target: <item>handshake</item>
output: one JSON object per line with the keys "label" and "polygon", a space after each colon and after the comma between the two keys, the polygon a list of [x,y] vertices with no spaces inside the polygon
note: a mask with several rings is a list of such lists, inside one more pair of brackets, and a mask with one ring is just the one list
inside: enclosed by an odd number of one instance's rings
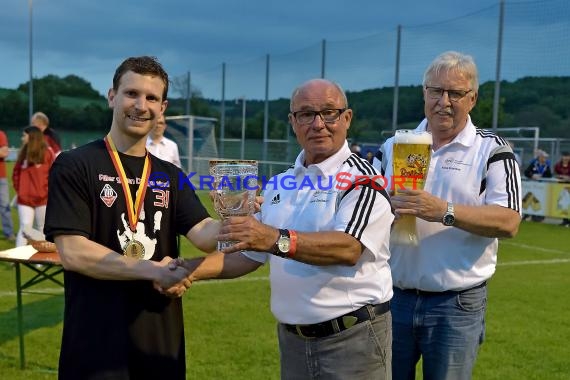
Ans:
{"label": "handshake", "polygon": [[158,269],[156,277],[153,281],[154,288],[162,294],[168,297],[175,298],[181,297],[192,284],[194,280],[192,274],[200,262],[196,260],[185,260],[182,258],[176,258],[166,257],[158,263]]}

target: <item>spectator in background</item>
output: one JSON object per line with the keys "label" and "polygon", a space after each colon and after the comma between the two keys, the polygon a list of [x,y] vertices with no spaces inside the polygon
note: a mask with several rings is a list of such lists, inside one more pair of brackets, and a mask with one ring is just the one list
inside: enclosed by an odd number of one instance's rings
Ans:
{"label": "spectator in background", "polygon": [[161,115],[157,120],[155,125],[147,138],[146,146],[149,152],[155,156],[161,159],[174,164],[175,165],[180,168],[181,166],[178,147],[176,142],[163,136],[167,126],[164,115]]}
{"label": "spectator in background", "polygon": [[370,151],[368,151],[366,155],[366,160],[371,164],[373,164],[374,158],[374,152]]}
{"label": "spectator in background", "polygon": [[[547,159],[549,156],[546,152],[538,148],[535,152],[535,157],[524,171],[524,175],[529,179],[536,180],[543,178],[552,178],[552,172],[550,166],[550,161]],[[543,221],[545,218],[544,216],[536,215],[532,215],[531,218],[532,221],[539,222]],[[521,220],[525,220],[528,218],[528,214],[524,214]]]}
{"label": "spectator in background", "polygon": [[[563,181],[570,181],[570,152],[566,151],[562,153],[561,159],[555,164],[554,169],[554,173],[557,178]],[[561,224],[563,226],[570,227],[570,218],[564,218]]]}
{"label": "spectator in background", "polygon": [[554,172],[557,178],[562,180],[565,181],[570,181],[570,152],[566,151],[564,152],[563,152],[561,157],[559,161],[555,164],[554,168]]}
{"label": "spectator in background", "polygon": [[56,156],[61,152],[61,144],[59,136],[53,128],[49,127],[49,119],[45,113],[41,112],[35,112],[32,117],[30,124],[38,128],[43,132],[45,140],[48,145]]}
{"label": "spectator in background", "polygon": [[535,153],[535,158],[533,159],[525,170],[524,173],[527,178],[537,180],[543,178],[552,178],[552,172],[550,166],[550,162],[547,158],[550,156],[544,151],[538,148]]}
{"label": "spectator in background", "polygon": [[39,128],[33,126],[25,127],[22,137],[22,145],[15,164],[12,177],[14,187],[17,197],[18,212],[20,225],[16,240],[16,246],[22,246],[28,244],[23,232],[31,227],[42,232],[44,225],[46,208],[48,196],[48,177],[49,171],[53,163],[55,156],[52,150],[45,141],[42,132]]}
{"label": "spectator in background", "polygon": [[352,142],[350,146],[350,151],[355,154],[356,154],[360,157],[362,157],[361,152],[361,148],[359,144],[355,142]]}
{"label": "spectator in background", "polygon": [[9,146],[7,137],[4,131],[0,131],[0,214],[4,238],[10,241],[15,241],[13,223],[11,212],[9,188],[8,184],[5,159],[9,154]]}

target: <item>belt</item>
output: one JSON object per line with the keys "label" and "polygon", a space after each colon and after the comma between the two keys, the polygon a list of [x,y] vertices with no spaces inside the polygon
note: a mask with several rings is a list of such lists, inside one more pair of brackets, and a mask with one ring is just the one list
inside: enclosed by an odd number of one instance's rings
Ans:
{"label": "belt", "polygon": [[414,294],[420,296],[432,296],[451,295],[455,295],[460,294],[467,291],[481,288],[486,286],[487,282],[485,281],[480,284],[470,288],[461,290],[449,290],[437,292],[435,291],[426,291],[418,289],[408,289],[396,288],[405,293],[409,293]]}
{"label": "belt", "polygon": [[373,305],[366,305],[356,310],[331,320],[315,324],[307,325],[297,325],[283,324],[286,330],[290,332],[305,338],[322,338],[342,331],[364,321],[370,320],[374,320],[376,316],[384,314],[390,310],[390,302],[388,301],[381,304]]}

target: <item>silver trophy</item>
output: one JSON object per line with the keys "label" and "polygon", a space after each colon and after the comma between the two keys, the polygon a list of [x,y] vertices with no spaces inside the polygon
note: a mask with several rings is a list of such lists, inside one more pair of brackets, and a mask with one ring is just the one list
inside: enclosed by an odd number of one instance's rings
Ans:
{"label": "silver trophy", "polygon": [[[214,208],[218,215],[223,219],[233,216],[246,216],[254,213],[254,206],[257,189],[258,163],[254,160],[211,160],[209,164],[209,170],[210,174],[213,178],[213,198]],[[236,243],[236,241],[218,241],[217,249],[220,250]]]}

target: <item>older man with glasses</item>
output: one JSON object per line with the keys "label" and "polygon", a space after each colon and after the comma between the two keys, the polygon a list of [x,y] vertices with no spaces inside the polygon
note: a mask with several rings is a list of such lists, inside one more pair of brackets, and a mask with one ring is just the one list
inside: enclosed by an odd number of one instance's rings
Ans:
{"label": "older man with glasses", "polygon": [[[237,277],[253,271],[265,263],[270,263],[271,309],[278,322],[278,335],[281,357],[281,379],[363,380],[391,378],[391,327],[390,300],[392,296],[392,283],[388,261],[389,234],[393,216],[387,194],[380,184],[371,182],[378,174],[371,164],[350,151],[346,138],[353,114],[347,103],[346,95],[336,83],[316,78],[305,83],[293,91],[289,119],[302,150],[293,167],[269,181],[279,185],[284,177],[293,178],[297,186],[284,188],[277,186],[266,187],[260,213],[253,217],[231,217],[224,222],[219,239],[240,241],[225,252],[179,263],[192,271],[191,280]],[[309,185],[326,183],[326,188]]]}
{"label": "older man with glasses", "polygon": [[[431,161],[423,190],[403,190],[391,198],[397,215],[415,215],[419,245],[403,244],[392,244],[390,263],[394,282],[393,315],[393,380],[414,380],[417,361],[423,357],[423,379],[470,379],[477,353],[484,336],[487,293],[486,283],[494,273],[497,260],[498,238],[514,237],[520,224],[521,200],[521,183],[518,165],[508,142],[492,133],[475,127],[469,115],[476,103],[478,94],[477,68],[471,56],[455,52],[446,52],[437,57],[424,73],[423,88],[426,117],[415,130],[431,132],[433,139]],[[392,177],[393,137],[381,147],[381,170],[387,179]]]}

